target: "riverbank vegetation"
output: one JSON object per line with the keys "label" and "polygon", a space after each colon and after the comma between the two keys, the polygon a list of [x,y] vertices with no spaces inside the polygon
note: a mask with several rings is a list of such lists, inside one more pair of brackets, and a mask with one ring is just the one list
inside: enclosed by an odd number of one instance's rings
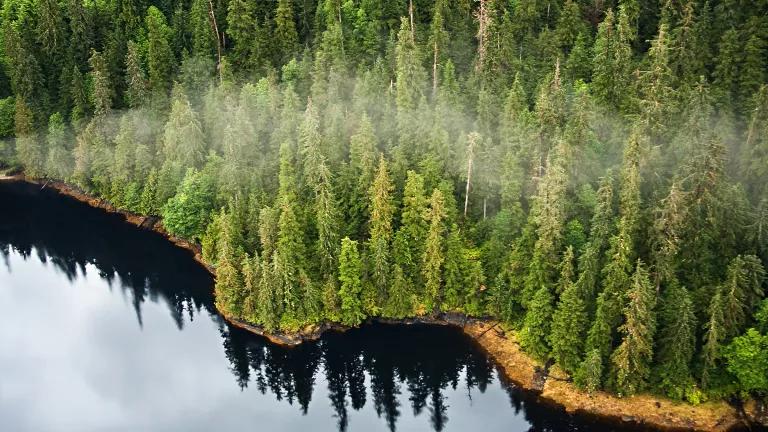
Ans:
{"label": "riverbank vegetation", "polygon": [[151,4],[134,0],[98,2],[31,0],[3,1],[0,94],[0,153],[5,165],[20,165],[28,176],[64,180],[135,213],[161,216],[169,233],[202,243],[204,261],[217,268],[216,306],[230,317],[272,330],[295,331],[326,320],[356,326],[369,317],[400,318],[449,312],[495,317],[517,331],[523,348],[538,360],[554,362],[585,389],[605,389],[624,395],[649,391],[692,402],[734,394],[768,395],[768,314],[764,267],[768,259],[768,6],[762,3],[693,0],[652,5],[634,0],[600,2],[574,1],[301,1],[181,0]]}

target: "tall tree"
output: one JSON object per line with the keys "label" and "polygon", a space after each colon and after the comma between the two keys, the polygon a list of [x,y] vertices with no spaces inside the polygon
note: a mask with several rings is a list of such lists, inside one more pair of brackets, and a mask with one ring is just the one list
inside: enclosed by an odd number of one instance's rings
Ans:
{"label": "tall tree", "polygon": [[647,270],[639,259],[627,294],[629,301],[624,310],[624,324],[618,329],[622,336],[622,341],[611,357],[616,377],[616,387],[620,394],[632,395],[646,387],[651,370],[651,363],[653,359],[654,338],[656,330],[656,291],[651,282]]}

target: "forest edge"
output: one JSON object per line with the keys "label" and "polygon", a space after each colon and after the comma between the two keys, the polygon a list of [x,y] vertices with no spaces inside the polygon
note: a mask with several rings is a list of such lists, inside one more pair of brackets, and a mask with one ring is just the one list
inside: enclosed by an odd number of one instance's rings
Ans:
{"label": "forest edge", "polygon": [[[458,314],[443,314],[437,317],[417,317],[400,320],[373,318],[367,321],[398,325],[422,324],[455,326],[485,351],[500,368],[505,378],[519,388],[536,393],[540,401],[564,409],[569,413],[579,413],[610,420],[619,423],[631,423],[671,431],[691,431],[722,432],[746,429],[751,430],[751,426],[768,427],[768,402],[752,400],[729,403],[725,401],[710,401],[695,406],[648,394],[622,398],[602,391],[590,394],[579,389],[557,368],[542,364],[523,352],[513,333],[505,331],[496,320],[471,318]],[[214,276],[215,270],[203,261],[200,245],[168,234],[159,217],[139,215],[116,207],[104,199],[93,197],[76,187],[60,181],[44,181],[27,178],[21,173],[0,173],[0,181],[21,181],[52,189],[63,195],[110,213],[120,214],[129,224],[158,233],[175,245],[192,253],[193,259]],[[233,325],[263,337],[275,344],[288,347],[318,339],[327,331],[345,332],[349,327],[336,323],[326,323],[308,326],[295,333],[268,332],[261,328],[232,318],[219,311],[222,316]]]}

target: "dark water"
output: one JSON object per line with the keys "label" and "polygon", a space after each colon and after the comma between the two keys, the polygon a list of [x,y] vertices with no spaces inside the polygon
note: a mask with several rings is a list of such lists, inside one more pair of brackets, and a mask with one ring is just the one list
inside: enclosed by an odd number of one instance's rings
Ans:
{"label": "dark water", "polygon": [[172,246],[159,236],[124,224],[119,216],[105,214],[73,200],[27,184],[0,182],[0,373],[0,431],[211,431],[234,430],[277,431],[516,431],[613,430],[608,425],[568,415],[537,402],[534,397],[501,380],[495,366],[461,332],[451,328],[370,326],[343,334],[328,334],[319,341],[293,349],[278,348],[258,337],[229,326],[214,312],[211,277],[193,262],[187,252]]}

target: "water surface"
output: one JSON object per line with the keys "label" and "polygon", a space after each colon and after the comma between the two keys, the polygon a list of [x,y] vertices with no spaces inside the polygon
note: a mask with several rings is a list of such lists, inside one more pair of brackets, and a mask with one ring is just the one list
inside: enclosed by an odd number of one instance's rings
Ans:
{"label": "water surface", "polygon": [[139,230],[120,219],[31,184],[0,182],[0,342],[0,429],[10,431],[203,431],[228,430],[287,431],[601,431],[614,430],[607,424],[564,414],[501,379],[495,365],[456,328],[372,325],[343,334],[327,334],[319,341],[292,349],[282,348],[224,322],[213,307],[212,278],[192,260],[188,252],[176,248],[154,233]]}

